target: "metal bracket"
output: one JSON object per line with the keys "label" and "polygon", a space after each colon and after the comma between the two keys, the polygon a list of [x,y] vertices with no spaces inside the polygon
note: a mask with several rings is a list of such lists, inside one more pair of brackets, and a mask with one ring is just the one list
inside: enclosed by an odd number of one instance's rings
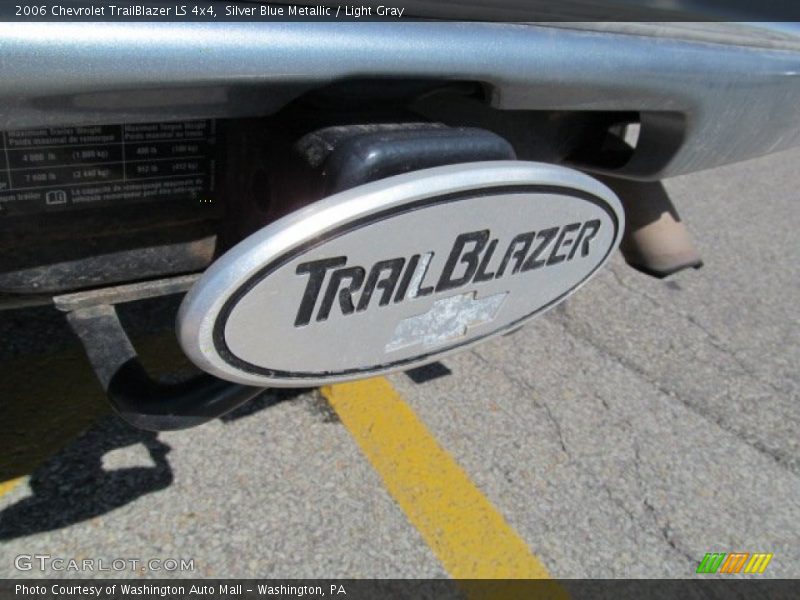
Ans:
{"label": "metal bracket", "polygon": [[54,297],[55,306],[65,312],[69,324],[82,343],[91,364],[114,410],[127,422],[138,428],[157,431],[176,430],[195,426],[219,417],[243,404],[262,392],[262,388],[244,386],[219,379],[205,373],[177,383],[165,383],[152,379],[138,360],[137,354],[118,317],[114,304],[183,291],[198,277],[191,275],[138,284],[134,284]]}

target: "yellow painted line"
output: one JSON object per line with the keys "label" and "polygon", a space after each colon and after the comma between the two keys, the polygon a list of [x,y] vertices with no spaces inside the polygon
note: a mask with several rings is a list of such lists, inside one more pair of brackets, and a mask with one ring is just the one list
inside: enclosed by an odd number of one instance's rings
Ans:
{"label": "yellow painted line", "polygon": [[9,493],[13,490],[23,481],[24,477],[18,477],[0,483],[0,497],[1,497]]}
{"label": "yellow painted line", "polygon": [[[437,442],[427,428],[385,378],[379,377],[368,380],[325,387],[321,391],[382,479],[387,489],[451,576],[457,579],[545,579],[550,577],[547,570],[519,536],[455,461]],[[560,587],[553,582],[550,597],[565,597]]]}

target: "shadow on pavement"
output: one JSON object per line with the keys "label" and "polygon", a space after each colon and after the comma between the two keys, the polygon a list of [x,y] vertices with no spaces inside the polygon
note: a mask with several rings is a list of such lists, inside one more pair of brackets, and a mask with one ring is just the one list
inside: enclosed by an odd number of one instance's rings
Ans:
{"label": "shadow on pavement", "polygon": [[425,365],[407,370],[405,373],[415,384],[423,384],[439,378],[451,375],[453,373],[450,369],[440,362],[435,362]]}
{"label": "shadow on pavement", "polygon": [[224,424],[229,424],[286,401],[294,399],[311,391],[311,388],[295,388],[277,389],[277,388],[266,391],[252,400],[224,415],[220,419]]}
{"label": "shadow on pavement", "polygon": [[[63,317],[50,308],[0,313],[0,333],[9,343],[0,350],[0,358],[6,358],[0,378],[0,483],[29,475],[30,496],[0,510],[0,540],[7,540],[61,528],[101,515],[171,485],[174,473],[167,459],[170,447],[158,439],[158,433],[135,429],[113,414],[79,344],[66,329]],[[146,368],[157,377],[183,372],[189,365],[170,331],[164,331],[164,322],[170,320],[172,306],[151,302],[131,306],[126,316],[131,330],[140,334],[136,344]],[[224,423],[229,424],[296,397],[308,390],[270,390],[221,418]],[[113,450],[142,444],[149,456],[148,465],[104,469],[104,456]]]}
{"label": "shadow on pavement", "polygon": [[[150,493],[166,489],[173,481],[173,471],[166,457],[172,448],[157,438],[158,433],[133,428],[115,415],[109,415],[100,419],[94,426],[36,469],[28,481],[32,495],[0,511],[0,541],[58,529],[99,516],[136,500]],[[272,390],[222,417],[223,423],[231,423],[304,394],[307,390],[294,389],[290,390]],[[142,443],[149,455],[153,465],[127,467],[109,470],[104,469],[103,457],[111,451]]]}
{"label": "shadow on pavement", "polygon": [[[173,474],[166,457],[171,448],[157,439],[157,434],[134,429],[116,417],[110,416],[102,419],[92,428],[38,468],[29,478],[29,485],[33,494],[0,511],[0,540],[6,540],[60,528],[100,515],[126,504],[146,494],[166,488],[173,482]],[[153,462],[153,466],[137,466],[106,471],[103,467],[103,456],[112,450],[138,444],[143,444]]]}

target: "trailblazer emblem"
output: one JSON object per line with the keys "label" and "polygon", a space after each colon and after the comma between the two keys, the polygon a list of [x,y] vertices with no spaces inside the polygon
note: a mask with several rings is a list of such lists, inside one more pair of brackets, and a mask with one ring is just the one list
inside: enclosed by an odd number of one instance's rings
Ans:
{"label": "trailblazer emblem", "polygon": [[200,368],[222,378],[246,384],[267,386],[316,385],[414,366],[515,328],[565,298],[601,267],[618,244],[624,227],[621,205],[611,191],[593,178],[564,167],[516,161],[497,161],[439,167],[388,178],[333,195],[273,223],[249,237],[216,261],[186,296],[178,316],[178,334],[184,351]]}

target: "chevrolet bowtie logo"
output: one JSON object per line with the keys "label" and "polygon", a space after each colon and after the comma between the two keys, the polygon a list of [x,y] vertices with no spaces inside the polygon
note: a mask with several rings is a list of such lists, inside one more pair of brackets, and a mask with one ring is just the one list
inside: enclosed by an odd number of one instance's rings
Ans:
{"label": "chevrolet bowtie logo", "polygon": [[508,292],[496,294],[476,301],[476,291],[436,301],[426,313],[404,319],[396,326],[392,340],[386,345],[386,351],[390,352],[420,343],[425,348],[437,346],[466,335],[468,329],[494,320]]}

